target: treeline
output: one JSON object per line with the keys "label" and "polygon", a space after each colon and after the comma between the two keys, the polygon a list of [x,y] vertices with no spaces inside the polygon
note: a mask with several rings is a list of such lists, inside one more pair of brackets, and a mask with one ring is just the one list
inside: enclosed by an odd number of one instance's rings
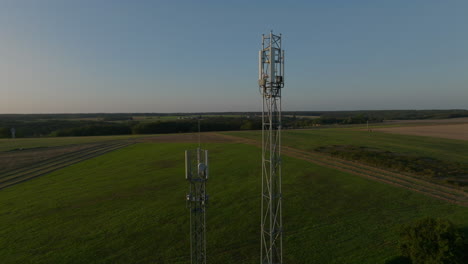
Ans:
{"label": "treeline", "polygon": [[131,118],[132,116],[143,115],[145,114],[121,113],[104,113],[82,114],[79,113],[75,114],[0,114],[0,122],[11,121],[26,121],[31,122],[29,121],[48,120],[71,120],[84,119],[82,120],[91,119],[99,120],[106,119],[115,119],[113,118],[120,119]]}
{"label": "treeline", "polygon": [[348,111],[304,111],[286,112],[284,113],[289,115],[306,116],[316,116],[332,118],[343,119],[350,117],[357,116],[365,116],[371,119],[382,120],[405,120],[428,119],[444,119],[449,118],[468,117],[468,110],[460,109],[450,109],[448,110],[370,110]]}
{"label": "treeline", "polygon": [[[198,130],[198,118],[202,116],[202,131],[251,130],[261,129],[261,112],[222,112],[218,113],[122,113],[108,114],[104,113],[88,114],[6,114],[0,115],[0,138],[6,138],[11,136],[10,128],[15,128],[17,137],[67,136],[114,135],[129,134],[193,132]],[[414,119],[433,119],[463,117],[468,117],[468,110],[386,110],[378,111],[372,110],[368,111],[291,111],[283,112],[283,128],[305,128],[324,125],[346,125],[353,124],[378,123],[385,120]],[[154,117],[161,122],[146,123],[137,121],[143,119],[148,120]]]}
{"label": "treeline", "polygon": [[285,112],[284,114],[292,117],[289,123],[288,121],[286,125],[292,128],[308,127],[322,125],[345,125],[354,124],[379,123],[385,120],[410,120],[433,119],[444,119],[451,118],[468,117],[468,110],[379,110],[371,110],[367,111],[340,111],[318,112],[311,111]]}
{"label": "treeline", "polygon": [[49,136],[56,131],[61,130],[74,128],[87,125],[89,122],[74,121],[62,120],[44,120],[30,121],[0,120],[0,138],[4,138],[11,137],[11,129],[14,128],[16,132],[16,137],[20,138],[23,137],[36,137]]}
{"label": "treeline", "polygon": [[[60,121],[56,120],[52,121],[18,122],[3,122],[0,128],[0,137],[4,138],[11,137],[10,129],[14,127],[16,131],[16,137],[29,137],[52,136],[60,137],[69,136],[88,136],[111,135],[146,134],[173,133],[181,133],[194,132],[198,131],[198,119],[185,119],[183,120],[161,121],[148,123],[132,121],[118,122],[94,121]],[[226,118],[218,117],[205,119],[200,121],[200,127],[201,131],[217,131],[240,130],[252,130],[261,129],[261,119],[231,118]]]}
{"label": "treeline", "polygon": [[[367,116],[370,118],[388,120],[400,120],[423,119],[437,119],[463,117],[468,117],[468,110],[464,109],[450,109],[446,110],[368,110],[346,111],[283,111],[284,116],[311,116],[337,118],[341,119],[356,116]],[[73,114],[0,114],[0,121],[26,121],[49,120],[91,119],[94,119],[102,121],[106,119],[109,120],[130,120],[134,117],[157,117],[178,116],[182,117],[191,116],[195,117],[200,116],[206,117],[227,116],[252,117],[260,117],[262,112],[200,112],[198,113],[97,113],[83,114],[79,113]]]}
{"label": "treeline", "polygon": [[[198,131],[198,120],[194,119],[190,119],[188,120],[161,121],[146,123],[129,122],[125,124],[113,124],[107,123],[96,125],[89,125],[68,129],[62,129],[53,133],[53,136],[85,136],[108,135],[142,134],[182,133],[194,132]],[[260,120],[246,120],[238,118],[213,118],[200,121],[200,130],[205,132],[212,131],[246,130],[257,129],[261,129],[261,124]]]}
{"label": "treeline", "polygon": [[[148,123],[140,123],[133,127],[132,130],[133,134],[147,134],[170,133],[179,133],[194,132],[198,131],[198,120],[194,119],[187,120],[167,121]],[[210,131],[218,131],[241,130],[248,130],[261,129],[261,122],[259,119],[253,120],[248,120],[240,118],[211,118],[200,121],[200,129],[205,132]]]}
{"label": "treeline", "polygon": [[50,135],[59,137],[70,136],[90,136],[113,135],[123,135],[132,134],[131,125],[127,124],[120,124],[104,123],[99,124],[93,124],[76,127],[60,129],[51,133]]}
{"label": "treeline", "polygon": [[207,113],[201,112],[199,113],[84,113],[62,114],[0,114],[0,122],[11,121],[23,121],[52,120],[87,120],[106,121],[131,120],[135,117],[169,117],[167,116],[175,117],[179,116],[181,117],[194,116],[192,117],[205,116],[209,117],[211,116],[215,117],[222,116],[250,116],[261,115],[261,112],[209,112]]}
{"label": "treeline", "polygon": [[291,117],[285,119],[284,126],[286,128],[302,128],[325,125],[343,125],[356,124],[375,123],[383,122],[383,119],[368,115],[364,114],[358,114],[354,115],[338,116],[333,116],[323,115],[317,118],[299,118],[294,115]]}

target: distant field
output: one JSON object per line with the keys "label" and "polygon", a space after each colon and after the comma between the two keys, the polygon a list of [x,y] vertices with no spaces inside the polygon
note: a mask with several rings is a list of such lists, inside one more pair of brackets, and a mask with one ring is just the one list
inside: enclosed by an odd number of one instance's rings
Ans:
{"label": "distant field", "polygon": [[[183,149],[197,147],[192,143],[142,143],[127,147],[0,191],[0,258],[3,263],[159,263],[184,264],[189,262],[188,247],[189,213],[184,200],[188,185],[184,178]],[[448,218],[467,231],[468,224],[468,209],[450,204],[409,191],[284,156],[284,245],[285,263],[378,264],[397,253],[396,239],[400,224],[425,216]],[[260,148],[241,144],[217,143],[205,145],[210,151],[211,179],[207,186],[210,199],[207,218],[208,262],[213,263],[258,263],[259,243],[260,165]]]}
{"label": "distant field", "polygon": [[6,139],[0,139],[0,152],[13,150],[20,149],[26,149],[48,147],[53,147],[69,145],[76,144],[81,144],[99,142],[114,140],[130,139],[137,138],[146,137],[149,135],[122,135],[120,136],[100,136],[78,137],[59,137],[37,138],[28,138]]}
{"label": "distant field", "polygon": [[395,124],[453,124],[468,123],[468,117],[460,117],[462,118],[458,118],[438,119],[429,119],[409,120],[385,120],[384,123]]}
{"label": "distant field", "polygon": [[445,124],[443,125],[421,126],[390,127],[386,128],[377,128],[373,130],[377,131],[398,134],[414,135],[421,136],[436,137],[452,139],[464,140],[468,140],[468,124]]}
{"label": "distant field", "polygon": [[[378,132],[369,132],[361,130],[349,129],[323,129],[301,130],[286,130],[282,132],[282,141],[285,145],[308,151],[313,151],[318,147],[334,145],[347,145],[380,148],[385,150],[408,154],[431,157],[444,160],[455,161],[467,163],[468,151],[468,141],[440,138],[425,137],[410,135],[403,135]],[[235,132],[228,132],[222,133],[231,135],[261,140],[261,131],[237,131]]]}

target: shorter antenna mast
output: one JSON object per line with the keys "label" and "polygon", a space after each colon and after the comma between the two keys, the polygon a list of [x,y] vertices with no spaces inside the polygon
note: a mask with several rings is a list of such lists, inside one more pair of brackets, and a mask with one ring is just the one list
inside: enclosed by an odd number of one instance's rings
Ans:
{"label": "shorter antenna mast", "polygon": [[186,170],[185,175],[186,180],[188,180],[190,185],[189,192],[186,196],[187,207],[190,209],[190,248],[191,264],[206,264],[206,208],[208,200],[208,196],[206,192],[206,184],[209,176],[208,151],[199,148],[191,150],[185,150],[185,166]]}
{"label": "shorter antenna mast", "polygon": [[201,128],[200,124],[201,116],[199,116],[198,121],[198,148],[202,147],[201,146],[201,130],[200,126]]}

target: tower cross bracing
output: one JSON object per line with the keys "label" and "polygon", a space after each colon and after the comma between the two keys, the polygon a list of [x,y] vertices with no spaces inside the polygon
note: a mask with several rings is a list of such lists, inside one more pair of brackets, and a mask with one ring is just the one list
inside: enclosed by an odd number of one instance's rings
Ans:
{"label": "tower cross bracing", "polygon": [[206,264],[206,208],[208,200],[208,196],[206,192],[206,184],[209,176],[208,159],[208,151],[198,148],[193,150],[186,150],[185,155],[186,178],[189,182],[190,186],[189,192],[186,196],[187,206],[190,210],[190,252],[191,264]]}
{"label": "tower cross bracing", "polygon": [[274,35],[271,31],[269,35],[262,35],[262,48],[259,54],[259,86],[262,97],[262,180],[261,207],[261,246],[260,253],[261,257],[260,264],[283,264],[283,252],[282,237],[283,233],[282,216],[281,162],[281,90],[284,86],[284,52],[282,49],[282,35]]}

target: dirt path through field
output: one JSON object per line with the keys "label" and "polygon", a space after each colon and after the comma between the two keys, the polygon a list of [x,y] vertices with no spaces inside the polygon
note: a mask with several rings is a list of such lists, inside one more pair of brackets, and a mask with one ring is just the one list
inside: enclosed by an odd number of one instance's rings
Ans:
{"label": "dirt path through field", "polygon": [[[300,159],[323,166],[375,180],[421,193],[446,201],[464,206],[468,206],[468,193],[458,189],[440,185],[420,179],[408,174],[397,173],[381,169],[350,161],[327,156],[317,153],[305,151],[286,146],[282,146],[282,153],[292,157]],[[252,145],[259,147],[261,147],[261,142],[255,140],[237,137],[229,135],[218,134],[218,135],[234,142]]]}

